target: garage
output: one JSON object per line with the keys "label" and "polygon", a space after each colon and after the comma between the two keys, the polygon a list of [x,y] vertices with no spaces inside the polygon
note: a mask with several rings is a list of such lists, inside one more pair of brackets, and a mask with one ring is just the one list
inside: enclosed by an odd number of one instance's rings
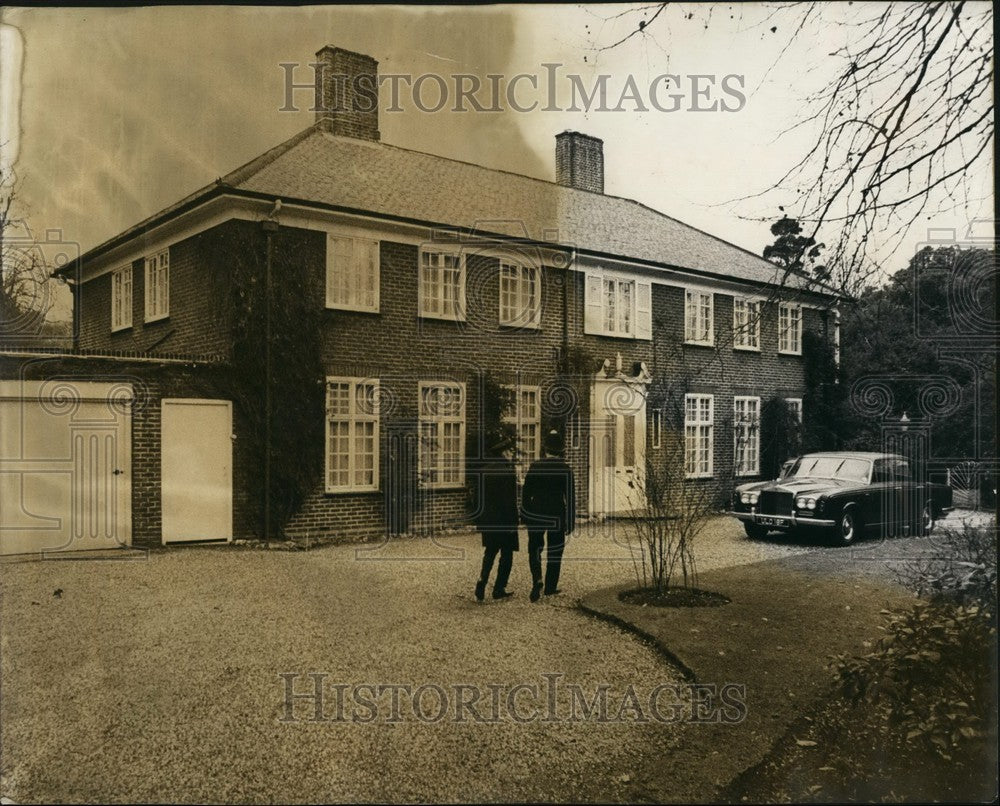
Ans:
{"label": "garage", "polygon": [[0,554],[46,553],[116,548],[131,545],[131,421],[133,397],[132,385],[124,382],[107,383],[54,379],[42,381],[0,381]]}

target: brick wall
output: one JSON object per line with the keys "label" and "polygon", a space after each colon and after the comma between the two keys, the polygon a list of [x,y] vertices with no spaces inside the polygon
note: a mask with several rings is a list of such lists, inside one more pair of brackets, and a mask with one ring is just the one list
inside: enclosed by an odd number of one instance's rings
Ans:
{"label": "brick wall", "polygon": [[145,271],[144,258],[132,262],[132,327],[114,332],[111,328],[112,274],[107,273],[84,283],[76,290],[75,303],[79,318],[79,348],[93,350],[126,351],[157,354],[222,355],[228,352],[227,326],[223,320],[219,303],[218,275],[206,263],[206,246],[241,222],[229,222],[222,226],[171,245],[169,276],[169,317],[151,322],[145,322]]}
{"label": "brick wall", "polygon": [[[543,415],[572,413],[553,386],[558,377],[565,330],[578,364],[581,423],[579,447],[568,444],[567,457],[576,472],[578,504],[582,513],[588,511],[588,383],[603,361],[621,355],[623,369],[631,374],[637,362],[644,361],[652,374],[651,399],[690,390],[715,395],[715,479],[705,482],[724,492],[732,482],[733,450],[731,424],[734,395],[803,397],[802,357],[777,355],[777,305],[764,306],[760,353],[732,350],[732,296],[715,293],[715,348],[683,345],[684,293],[681,288],[653,285],[653,342],[583,334],[584,274],[546,267],[542,271],[542,317],[538,329],[500,327],[498,259],[474,254],[467,255],[467,317],[464,323],[418,317],[418,246],[383,240],[380,249],[380,313],[325,310],[325,233],[282,226],[275,239],[275,249],[305,265],[314,283],[303,290],[323,312],[322,361],[327,375],[378,378],[384,394],[380,454],[385,455],[387,434],[395,429],[414,434],[417,430],[417,392],[419,380],[464,381],[467,391],[466,430],[475,431],[479,408],[479,380],[483,371],[502,382],[542,386]],[[260,250],[259,227],[251,222],[231,221],[171,247],[171,315],[167,323],[143,324],[142,264],[134,266],[134,327],[123,334],[110,334],[110,275],[98,278],[83,286],[81,347],[131,349],[154,342],[168,323],[171,332],[157,349],[228,353],[225,325],[218,320],[219,296],[226,291],[211,278],[225,278],[225,267],[205,265],[213,243],[225,238]],[[372,536],[385,532],[387,492],[327,494],[320,484],[289,525],[290,534]],[[466,496],[462,490],[421,490],[411,531],[423,531],[463,521]],[[804,308],[804,329],[824,330],[823,313]],[[153,511],[149,516],[152,531],[159,529]],[[158,494],[150,483],[146,488],[152,501]]]}
{"label": "brick wall", "polygon": [[[218,367],[170,364],[154,364],[124,360],[80,358],[27,359],[0,357],[0,378],[40,381],[59,379],[131,384],[133,392],[131,444],[132,450],[131,505],[133,546],[152,546],[161,545],[161,402],[163,398],[227,399]],[[246,458],[246,427],[238,407],[233,408],[233,427],[238,439],[233,444],[233,537],[251,537],[259,531],[256,509],[258,496],[251,485],[251,464]]]}

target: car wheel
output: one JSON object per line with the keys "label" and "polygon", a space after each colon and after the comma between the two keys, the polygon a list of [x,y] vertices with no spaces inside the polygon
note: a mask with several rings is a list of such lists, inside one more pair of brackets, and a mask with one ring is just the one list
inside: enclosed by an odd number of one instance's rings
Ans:
{"label": "car wheel", "polygon": [[861,525],[852,506],[843,511],[835,529],[835,536],[837,545],[847,546],[855,543],[861,536]]}
{"label": "car wheel", "polygon": [[744,522],[744,529],[747,536],[752,539],[757,540],[765,538],[769,534],[769,529],[765,526],[760,525],[747,522]]}

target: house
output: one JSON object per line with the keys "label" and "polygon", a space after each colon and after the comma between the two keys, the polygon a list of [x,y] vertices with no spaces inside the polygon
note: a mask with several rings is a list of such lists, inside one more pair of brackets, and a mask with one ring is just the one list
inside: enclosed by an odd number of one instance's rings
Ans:
{"label": "house", "polygon": [[[206,356],[239,372],[231,298],[254,282],[299,301],[315,320],[314,340],[303,343],[316,365],[325,400],[312,409],[323,450],[317,481],[285,525],[291,535],[360,535],[439,528],[465,518],[465,461],[479,427],[485,377],[514,389],[514,402],[507,415],[518,430],[520,463],[538,455],[542,430],[557,421],[566,429],[567,455],[576,470],[580,514],[597,516],[635,507],[629,495],[670,432],[682,435],[689,484],[725,486],[734,474],[751,479],[759,473],[761,402],[778,395],[800,410],[804,387],[803,342],[807,331],[835,339],[837,296],[828,289],[639,203],[605,194],[603,144],[598,138],[567,130],[555,136],[556,183],[392,146],[380,140],[378,112],[352,103],[353,77],[375,81],[378,63],[367,56],[328,46],[318,52],[317,97],[325,100],[312,126],[247,164],[94,248],[62,272],[74,279],[76,351],[154,361],[161,356]],[[231,401],[219,385],[204,407],[191,398],[153,398],[178,432],[197,435],[181,454],[215,435],[219,452],[238,450],[254,429],[229,419],[204,419],[197,410]],[[240,525],[254,520],[236,509],[256,495],[245,488],[219,498]],[[278,364],[296,348],[288,322],[271,334]],[[151,461],[146,500],[132,492],[136,512],[156,500],[156,461]],[[152,512],[137,542],[159,543],[159,512]],[[231,269],[238,262],[257,269],[237,282]],[[658,390],[673,389],[676,412]],[[275,429],[293,428],[274,410]]]}

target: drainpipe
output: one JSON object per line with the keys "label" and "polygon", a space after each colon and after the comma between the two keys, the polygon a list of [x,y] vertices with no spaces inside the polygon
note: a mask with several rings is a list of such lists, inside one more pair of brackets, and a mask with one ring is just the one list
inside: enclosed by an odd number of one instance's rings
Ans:
{"label": "drainpipe", "polygon": [[[840,320],[841,316],[839,308],[834,308],[833,312],[834,320],[834,350],[835,366],[839,371],[840,365]],[[839,373],[835,379],[835,383],[839,383]]]}
{"label": "drainpipe", "polygon": [[278,206],[270,217],[261,223],[266,239],[265,300],[265,391],[264,477],[264,525],[263,534],[265,543],[269,543],[271,536],[271,442],[272,418],[271,359],[272,299],[272,268],[273,234],[279,229],[275,216]]}
{"label": "drainpipe", "polygon": [[565,273],[563,285],[562,306],[562,365],[561,370],[564,374],[568,372],[568,354],[569,340],[568,317],[568,289],[571,277],[571,267],[575,265],[576,257],[576,248],[572,247],[570,262],[565,269]]}

